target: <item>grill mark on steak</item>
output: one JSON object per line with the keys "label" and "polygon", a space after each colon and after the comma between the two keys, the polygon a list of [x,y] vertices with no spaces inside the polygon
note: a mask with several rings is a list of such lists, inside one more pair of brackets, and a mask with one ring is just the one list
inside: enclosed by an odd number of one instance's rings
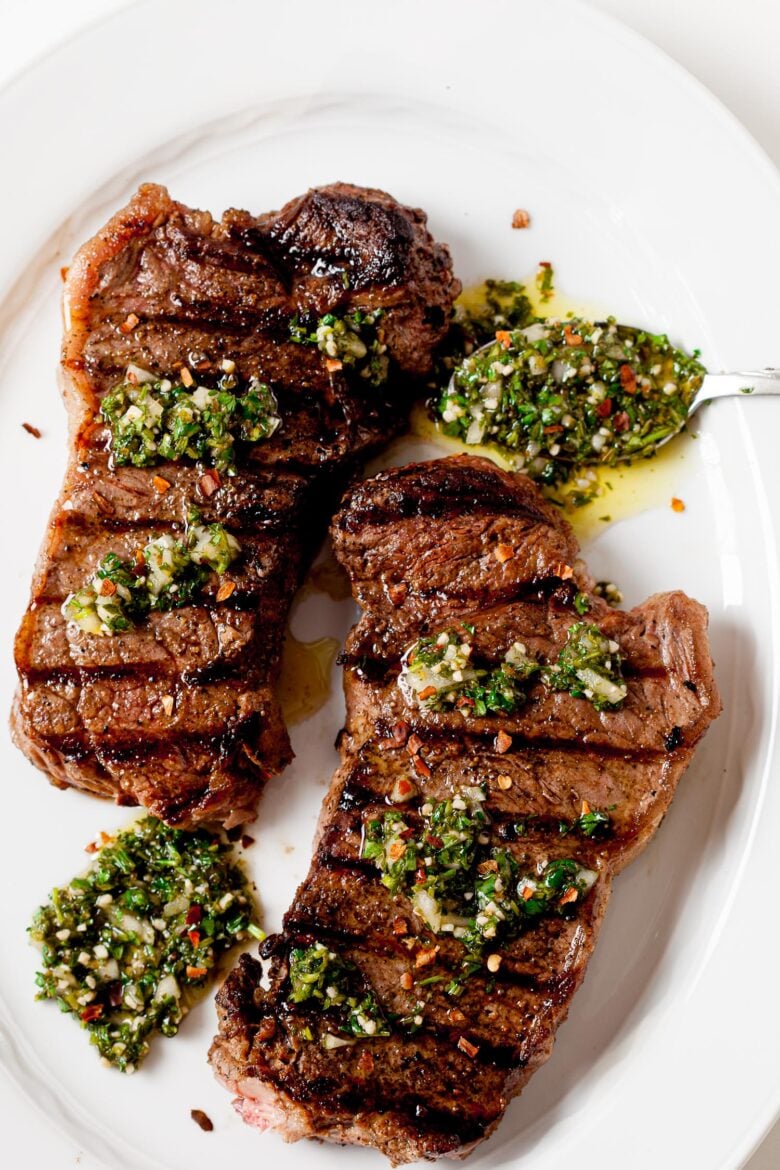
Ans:
{"label": "grill mark on steak", "polygon": [[[62,359],[71,441],[64,487],[53,513],[14,650],[20,683],[11,720],[16,745],[59,787],[73,786],[126,803],[141,803],[168,822],[189,827],[206,818],[232,825],[251,819],[264,781],[291,760],[291,748],[275,694],[286,611],[337,494],[362,460],[400,428],[415,380],[427,375],[460,286],[453,278],[448,250],[431,239],[423,212],[401,206],[384,192],[337,183],[302,196],[278,211],[256,217],[231,209],[219,221],[172,200],[164,188],[148,184],[78,253],[65,284],[66,329]],[[100,400],[131,362],[174,381],[185,364],[210,385],[224,358],[232,359],[242,380],[255,376],[272,384],[282,423],[271,439],[241,452],[237,471],[208,496],[201,489],[202,468],[189,463],[162,463],[152,468],[111,467],[108,430],[98,416]],[[99,639],[67,625],[58,608],[68,594],[82,586],[108,551],[125,555],[161,532],[181,531],[193,503],[207,522],[222,522],[242,544],[242,558],[229,571],[236,588],[227,604],[213,605],[213,585],[194,605],[151,617],[128,633]],[[289,337],[290,319],[381,307],[392,380],[379,390],[347,368],[329,372],[317,347],[295,344]],[[171,715],[159,705],[163,695],[176,699]],[[171,486],[156,492],[155,475]]]}
{"label": "grill mark on steak", "polygon": [[[645,846],[663,817],[697,742],[720,708],[706,637],[706,611],[681,593],[657,595],[627,614],[612,610],[596,596],[569,525],[525,477],[502,472],[486,460],[462,457],[390,470],[351,489],[332,527],[334,546],[364,613],[345,645],[347,724],[339,742],[342,761],[324,803],[312,865],[286,916],[283,931],[260,948],[266,965],[245,955],[218,994],[220,1029],[210,1054],[217,1076],[238,1096],[238,1109],[250,1124],[278,1129],[288,1141],[306,1137],[376,1146],[395,1163],[465,1154],[494,1130],[508,1103],[547,1057],[585,971],[608,900],[613,877]],[[465,785],[485,784],[492,833],[528,873],[556,858],[572,857],[599,876],[572,915],[535,918],[517,938],[495,945],[503,960],[492,977],[485,967],[467,980],[458,999],[446,996],[446,983],[459,972],[464,948],[452,935],[433,935],[403,892],[391,895],[375,866],[361,858],[365,823],[389,806],[397,779],[411,778],[418,800],[396,806],[412,828],[419,822],[418,802],[443,800]],[[397,685],[400,656],[417,637],[465,620],[476,628],[471,640],[488,662],[498,661],[516,639],[548,661],[564,642],[568,625],[580,618],[561,598],[561,583],[589,595],[588,618],[621,644],[629,693],[622,710],[597,713],[587,701],[531,683],[527,703],[514,714],[476,718],[409,708]],[[389,1020],[411,1015],[422,1000],[423,1028],[414,1036],[395,1026],[392,1035],[325,1052],[319,1044],[328,1017],[286,1002],[289,949],[320,940],[354,964]],[[612,809],[609,834],[592,838],[558,828],[579,818],[584,800],[594,809]],[[498,539],[513,546],[513,558],[499,563],[492,551]],[[504,728],[513,736],[510,751],[497,751],[494,736]],[[386,581],[404,582],[403,604],[394,605]],[[301,1019],[312,1029],[314,1041],[301,1039]],[[427,768],[418,775],[410,752],[422,757]],[[377,670],[358,669],[368,651]],[[445,979],[424,987],[416,980],[432,975]]]}

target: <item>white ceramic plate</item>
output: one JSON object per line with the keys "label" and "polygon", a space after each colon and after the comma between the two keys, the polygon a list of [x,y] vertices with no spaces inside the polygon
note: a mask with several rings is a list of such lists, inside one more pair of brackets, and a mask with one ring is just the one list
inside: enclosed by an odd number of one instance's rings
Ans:
{"label": "white ceramic plate", "polygon": [[[379,186],[429,211],[433,232],[450,243],[462,279],[527,274],[541,258],[552,259],[569,295],[612,308],[621,318],[666,329],[687,345],[699,344],[711,369],[777,363],[778,177],[756,147],[716,101],[654,49],[580,4],[396,0],[392,4],[158,0],[120,12],[47,58],[0,95],[0,128],[6,165],[0,238],[0,462],[5,490],[0,708],[8,709],[14,684],[10,642],[26,601],[30,572],[65,460],[65,417],[56,392],[59,272],[77,246],[146,178],[165,182],[183,201],[219,212],[229,204],[266,211],[311,185],[339,178]],[[606,528],[586,551],[595,572],[619,581],[630,604],[663,587],[682,587],[708,604],[724,710],[686,775],[668,821],[641,860],[619,880],[596,956],[551,1058],[470,1165],[655,1170],[658,1165],[735,1170],[773,1119],[780,1097],[774,826],[780,822],[776,725],[780,654],[776,530],[778,403],[752,400],[713,407],[647,509]],[[176,1041],[159,1040],[140,1074],[126,1079],[104,1070],[72,1020],[32,1000],[36,955],[25,943],[25,928],[36,902],[84,864],[83,846],[97,830],[125,823],[128,814],[49,786],[3,737],[1,744],[4,819],[0,872],[4,912],[0,963],[0,1059],[11,1076],[67,1135],[107,1168],[193,1170],[266,1161],[284,1170],[380,1167],[375,1153],[282,1142],[243,1128],[204,1062],[215,1019],[210,999],[190,1016]],[[335,759],[331,745],[343,711],[336,677],[334,699],[292,737],[299,759],[266,793],[250,858],[270,929],[275,927],[307,865],[314,822]],[[299,638],[345,633],[353,610],[318,597],[299,606],[293,624]],[[532,211],[532,230],[512,233],[508,223],[517,205]],[[216,1128],[206,1136],[189,1120],[190,1108],[206,1109]],[[672,488],[688,505],[682,516],[667,507]],[[45,432],[37,443],[19,428],[26,419]]]}

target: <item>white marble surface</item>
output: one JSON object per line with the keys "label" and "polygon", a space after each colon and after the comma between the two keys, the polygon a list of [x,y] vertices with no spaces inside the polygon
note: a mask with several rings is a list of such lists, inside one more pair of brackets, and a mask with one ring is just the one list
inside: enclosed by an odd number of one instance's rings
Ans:
{"label": "white marble surface", "polygon": [[[667,52],[717,95],[753,135],[776,164],[780,167],[780,72],[776,55],[780,42],[780,4],[772,0],[651,0],[588,0],[594,6],[619,18]],[[135,0],[12,0],[0,0],[0,85],[86,25]],[[11,1170],[63,1170],[72,1167],[89,1170],[101,1170],[89,1157],[48,1128],[32,1103],[22,1098],[11,1085],[0,1085],[0,1118],[2,1122],[3,1163]],[[780,1128],[778,1124],[744,1170],[780,1170]],[[23,1150],[25,1160],[6,1162],[5,1152]],[[780,1042],[779,1037],[768,1037],[767,1042]],[[741,1170],[726,1165],[721,1170]],[[713,160],[715,178],[718,160]]]}

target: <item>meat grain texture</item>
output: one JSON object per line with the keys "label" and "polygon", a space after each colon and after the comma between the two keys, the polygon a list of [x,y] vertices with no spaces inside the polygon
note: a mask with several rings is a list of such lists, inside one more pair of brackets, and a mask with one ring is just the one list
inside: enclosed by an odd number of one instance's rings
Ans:
{"label": "meat grain texture", "polygon": [[[289,763],[292,752],[275,693],[287,609],[333,503],[362,458],[400,428],[410,387],[429,371],[432,351],[445,332],[457,291],[447,249],[432,241],[423,212],[404,207],[383,192],[339,183],[308,192],[279,211],[255,217],[244,211],[227,211],[220,221],[174,201],[162,186],[146,185],[78,254],[68,273],[64,295],[63,392],[70,423],[69,460],[62,492],[53,510],[14,651],[20,681],[11,722],[16,745],[59,787],[71,786],[127,804],[141,804],[170,823],[188,827],[205,820],[236,824],[252,818],[264,781]],[[282,422],[273,437],[244,451],[237,475],[203,491],[203,468],[186,461],[141,468],[112,466],[108,433],[98,412],[102,396],[122,379],[129,363],[176,382],[184,365],[207,385],[214,385],[224,358],[235,363],[242,381],[255,377],[273,386]],[[217,605],[215,580],[199,604],[152,615],[140,626],[111,638],[92,635],[65,621],[60,608],[68,594],[84,586],[108,551],[126,557],[161,533],[180,533],[192,505],[198,505],[205,522],[220,521],[243,547],[233,595]],[[383,309],[382,328],[393,373],[380,390],[347,369],[329,370],[319,348],[291,341],[290,321],[355,310]],[[154,476],[171,485],[161,493]]]}
{"label": "meat grain texture", "polygon": [[[335,547],[363,612],[346,645],[347,724],[341,742],[342,759],[323,809],[312,866],[287,913],[283,932],[266,940],[259,959],[244,955],[218,995],[220,1029],[210,1056],[247,1123],[277,1129],[287,1141],[306,1137],[376,1146],[395,1163],[467,1154],[494,1130],[510,1101],[549,1055],[594,946],[615,875],[650,841],[700,738],[720,709],[707,640],[707,611],[680,591],[654,596],[629,613],[610,609],[596,594],[568,523],[525,476],[508,474],[479,458],[459,457],[390,470],[351,489],[332,527]],[[412,780],[421,801],[441,801],[466,785],[486,784],[491,831],[528,873],[556,858],[573,858],[598,876],[570,917],[543,915],[501,948],[500,968],[471,975],[457,1000],[445,993],[465,949],[451,934],[432,935],[404,893],[390,894],[374,864],[360,857],[365,824],[386,812],[399,776]],[[516,639],[542,660],[553,661],[577,615],[571,607],[580,590],[590,601],[588,620],[620,644],[629,694],[620,709],[598,712],[588,700],[535,683],[517,712],[474,718],[462,709],[436,713],[406,701],[397,684],[400,657],[416,638],[464,621],[470,624],[475,655],[498,664]],[[396,1026],[391,1035],[325,1051],[320,1041],[328,1025],[324,1014],[289,1002],[289,953],[318,939],[354,965],[390,1020],[422,1012],[423,1028],[414,1035]],[[559,823],[579,818],[583,805],[611,811],[611,833],[602,839],[560,834]],[[401,805],[405,819],[418,815]],[[302,1038],[305,1023],[315,1038]]]}

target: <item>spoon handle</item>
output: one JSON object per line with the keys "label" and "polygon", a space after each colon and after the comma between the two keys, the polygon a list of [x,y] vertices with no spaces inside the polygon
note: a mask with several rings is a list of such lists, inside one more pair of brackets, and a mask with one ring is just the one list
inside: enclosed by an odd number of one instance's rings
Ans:
{"label": "spoon handle", "polygon": [[767,368],[762,370],[711,374],[707,374],[692,406],[692,410],[704,402],[717,398],[741,395],[780,395],[780,369]]}

